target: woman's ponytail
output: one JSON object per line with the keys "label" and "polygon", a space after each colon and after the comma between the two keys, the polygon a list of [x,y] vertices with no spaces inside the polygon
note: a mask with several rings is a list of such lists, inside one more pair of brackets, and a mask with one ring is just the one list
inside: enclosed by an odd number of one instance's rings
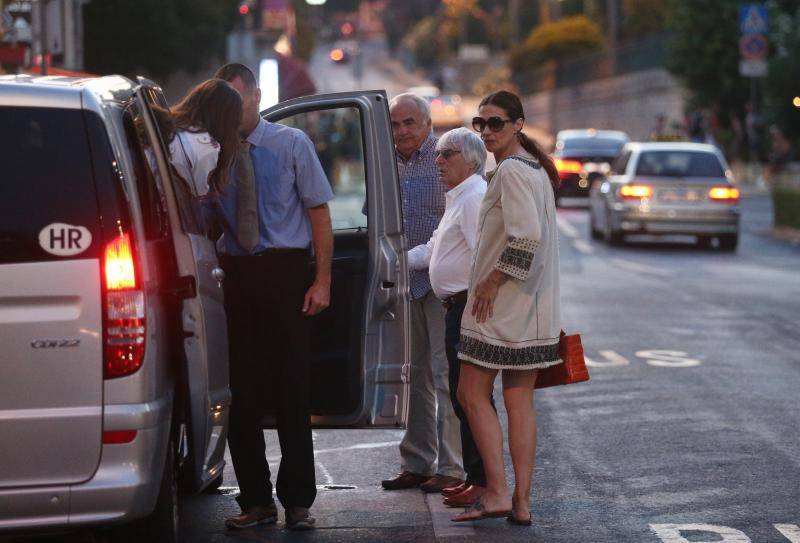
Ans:
{"label": "woman's ponytail", "polygon": [[529,153],[536,158],[539,163],[543,166],[547,174],[554,189],[558,188],[560,184],[560,178],[556,167],[553,160],[541,149],[537,143],[522,132],[518,132],[518,138],[521,146]]}

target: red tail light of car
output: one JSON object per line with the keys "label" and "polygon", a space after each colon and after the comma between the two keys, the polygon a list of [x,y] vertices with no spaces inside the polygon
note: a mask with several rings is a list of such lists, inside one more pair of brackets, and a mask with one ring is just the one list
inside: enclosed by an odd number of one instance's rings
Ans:
{"label": "red tail light of car", "polygon": [[583,167],[581,162],[574,160],[567,160],[555,158],[554,162],[561,178],[568,176],[572,174],[579,174],[582,170]]}
{"label": "red tail light of car", "polygon": [[145,304],[144,293],[139,283],[136,260],[134,255],[131,237],[127,232],[121,234],[109,242],[105,247],[103,264],[105,292],[104,335],[104,378],[109,379],[130,375],[139,369],[144,357],[146,328],[145,321]]}

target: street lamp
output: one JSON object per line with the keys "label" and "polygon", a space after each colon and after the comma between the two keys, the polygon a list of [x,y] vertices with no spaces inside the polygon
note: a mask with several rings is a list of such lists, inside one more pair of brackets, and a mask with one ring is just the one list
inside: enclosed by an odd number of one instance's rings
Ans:
{"label": "street lamp", "polygon": [[800,108],[800,96],[795,96],[792,102],[795,107]]}

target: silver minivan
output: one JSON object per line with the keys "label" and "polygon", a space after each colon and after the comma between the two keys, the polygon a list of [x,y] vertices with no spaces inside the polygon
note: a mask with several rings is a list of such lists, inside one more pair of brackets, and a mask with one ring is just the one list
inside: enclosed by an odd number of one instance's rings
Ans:
{"label": "silver minivan", "polygon": [[[0,83],[0,427],[0,532],[124,524],[152,540],[176,541],[179,491],[195,492],[220,485],[222,477],[229,405],[227,339],[222,290],[224,274],[217,262],[214,237],[193,189],[170,171],[168,151],[153,115],[153,106],[167,106],[161,90],[152,82],[113,76],[84,80],[52,77],[3,76]],[[380,91],[303,98],[280,104],[265,113],[266,119],[302,127],[312,138],[337,196],[330,203],[335,237],[331,307],[315,319],[313,378],[313,423],[318,427],[402,427],[407,411],[408,303],[402,218],[386,96]]]}

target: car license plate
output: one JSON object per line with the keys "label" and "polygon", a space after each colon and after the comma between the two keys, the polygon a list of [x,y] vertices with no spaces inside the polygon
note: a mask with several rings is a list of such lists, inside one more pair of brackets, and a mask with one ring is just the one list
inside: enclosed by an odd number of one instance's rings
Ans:
{"label": "car license plate", "polygon": [[665,202],[697,202],[703,197],[700,191],[693,189],[664,189],[659,192],[659,200]]}

